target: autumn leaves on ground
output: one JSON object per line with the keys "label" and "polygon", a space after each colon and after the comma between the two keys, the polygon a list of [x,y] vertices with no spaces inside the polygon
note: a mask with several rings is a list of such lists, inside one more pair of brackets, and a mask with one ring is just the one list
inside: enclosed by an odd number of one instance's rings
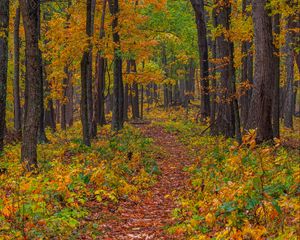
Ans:
{"label": "autumn leaves on ground", "polygon": [[[158,114],[157,110],[144,122],[128,124],[118,133],[111,133],[109,126],[103,127],[91,147],[84,146],[78,136],[79,132],[76,125],[66,132],[46,133],[51,143],[39,146],[38,153],[40,161],[39,172],[23,174],[22,167],[19,163],[20,144],[8,146],[5,152],[6,172],[1,174],[1,239],[41,239],[176,239],[265,239],[268,235],[277,239],[297,239],[299,218],[298,185],[299,181],[298,150],[293,146],[285,147],[279,142],[275,145],[256,146],[254,133],[244,137],[242,146],[238,146],[233,140],[227,140],[222,137],[212,137],[203,133],[207,127],[194,122],[192,113],[187,120],[184,109],[161,114],[159,120],[152,119]],[[284,130],[285,139],[289,140],[294,132]]]}

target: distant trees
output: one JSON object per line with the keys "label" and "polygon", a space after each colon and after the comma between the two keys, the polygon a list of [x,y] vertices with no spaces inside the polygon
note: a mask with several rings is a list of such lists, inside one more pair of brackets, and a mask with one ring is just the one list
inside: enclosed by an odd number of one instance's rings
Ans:
{"label": "distant trees", "polygon": [[1,0],[0,5],[0,152],[4,151],[3,150],[4,144],[5,129],[6,123],[5,125],[6,109],[6,99],[7,79],[8,57],[8,38],[9,16],[9,0]]}

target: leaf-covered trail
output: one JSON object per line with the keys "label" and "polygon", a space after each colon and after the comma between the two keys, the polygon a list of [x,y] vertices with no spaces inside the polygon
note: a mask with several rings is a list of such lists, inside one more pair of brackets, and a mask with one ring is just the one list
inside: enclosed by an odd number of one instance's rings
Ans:
{"label": "leaf-covered trail", "polygon": [[176,207],[174,196],[175,191],[182,190],[187,186],[188,178],[187,173],[182,170],[191,163],[191,159],[188,155],[188,152],[184,145],[180,142],[174,134],[168,133],[159,126],[142,126],[141,129],[144,135],[153,139],[155,145],[159,146],[163,153],[157,157],[157,162],[159,166],[161,173],[156,184],[149,190],[149,194],[139,194],[140,202],[125,201],[121,203],[117,211],[113,215],[115,216],[102,225],[102,231],[105,233],[103,239],[176,239],[182,239],[182,237],[168,235],[163,228],[173,222],[171,211]]}

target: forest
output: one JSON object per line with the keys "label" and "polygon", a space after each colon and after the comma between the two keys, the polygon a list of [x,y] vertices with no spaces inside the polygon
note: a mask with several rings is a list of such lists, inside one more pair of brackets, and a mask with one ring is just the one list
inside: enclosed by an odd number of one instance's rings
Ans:
{"label": "forest", "polygon": [[0,0],[0,239],[54,239],[153,240],[165,239],[200,240],[209,239],[258,240],[262,239],[297,240],[300,235],[300,0]]}

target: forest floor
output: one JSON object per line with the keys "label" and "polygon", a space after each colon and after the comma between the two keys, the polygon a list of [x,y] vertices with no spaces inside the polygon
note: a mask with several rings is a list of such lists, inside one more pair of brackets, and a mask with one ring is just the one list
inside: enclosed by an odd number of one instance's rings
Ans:
{"label": "forest floor", "polygon": [[[136,201],[129,200],[121,201],[116,211],[110,210],[106,216],[104,222],[100,226],[100,230],[103,234],[102,239],[178,239],[182,239],[183,236],[167,234],[166,227],[175,223],[171,213],[176,207],[176,197],[179,191],[187,191],[189,179],[188,173],[182,169],[192,164],[192,159],[187,149],[178,139],[176,134],[167,132],[160,126],[146,124],[136,125],[145,137],[150,138],[154,140],[154,145],[160,149],[160,154],[156,154],[156,159],[160,172],[156,184],[146,191],[139,191]],[[92,211],[91,219],[96,219],[101,210],[95,206]]]}

